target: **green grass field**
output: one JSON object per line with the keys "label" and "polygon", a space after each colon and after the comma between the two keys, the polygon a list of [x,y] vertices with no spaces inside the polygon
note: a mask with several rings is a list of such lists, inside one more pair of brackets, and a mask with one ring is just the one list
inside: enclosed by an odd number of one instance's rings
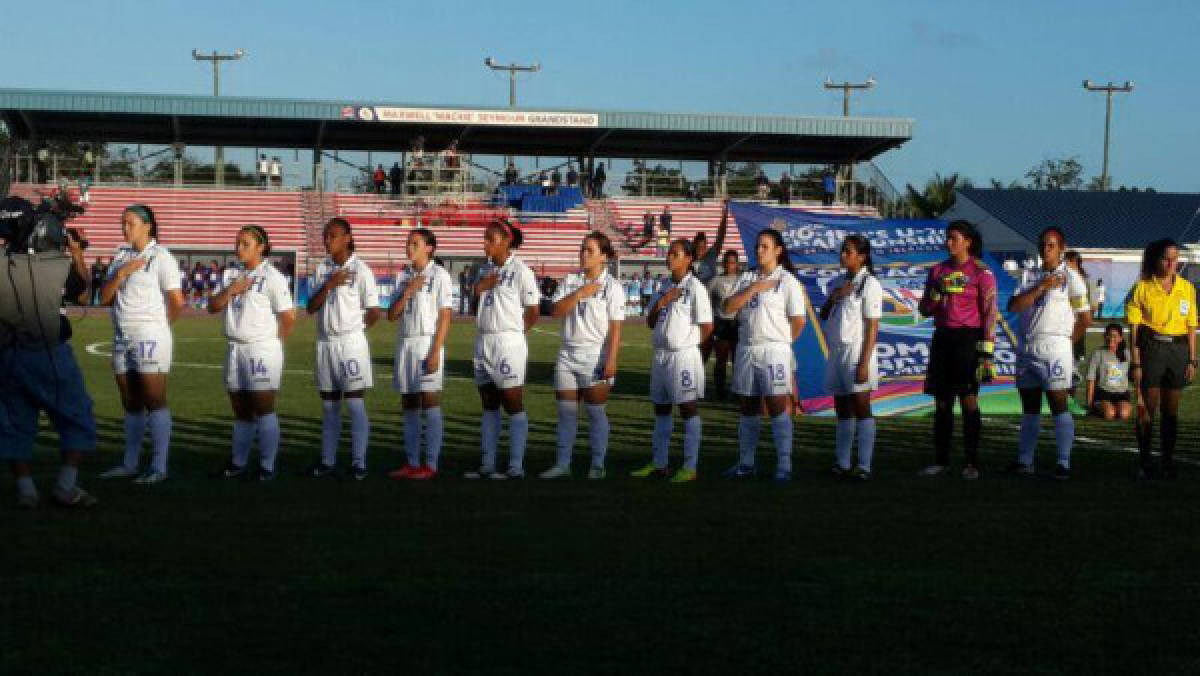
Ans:
{"label": "green grass field", "polygon": [[[471,325],[455,323],[448,348],[444,474],[432,483],[396,483],[383,475],[400,463],[401,417],[390,384],[391,326],[371,331],[377,386],[368,398],[372,418],[371,477],[363,482],[303,479],[293,475],[317,454],[320,405],[312,384],[313,323],[305,318],[290,341],[279,409],[284,426],[279,479],[268,484],[208,478],[226,459],[231,424],[220,372],[225,346],[217,320],[187,317],[178,323],[170,395],[175,427],[170,481],[153,487],[98,481],[94,475],[116,462],[123,444],[121,414],[107,359],[84,348],[112,338],[105,314],[76,320],[75,348],[95,401],[101,446],[80,477],[102,503],[89,513],[11,508],[12,483],[3,483],[3,590],[0,594],[0,673],[257,672],[672,672],[1197,672],[1200,668],[1200,526],[1200,473],[1189,464],[1178,482],[1133,482],[1130,426],[1080,420],[1072,481],[1009,478],[996,471],[1016,450],[1016,419],[986,419],[983,479],[975,483],[913,476],[931,457],[928,418],[881,419],[874,479],[866,484],[841,483],[831,478],[832,421],[807,417],[796,424],[794,481],[733,483],[718,478],[736,454],[736,419],[730,406],[706,404],[700,481],[689,485],[640,482],[625,475],[649,457],[648,333],[638,322],[628,321],[617,388],[609,409],[614,429],[607,482],[466,482],[456,477],[478,463],[479,403],[470,379]],[[532,422],[527,468],[536,473],[552,462],[555,423],[550,374],[558,341],[555,323],[542,323],[532,336],[527,405]],[[1189,391],[1180,443],[1185,460],[1196,461],[1200,395]],[[47,495],[55,470],[54,435],[46,433],[37,459],[38,484]],[[1053,441],[1046,423],[1039,458],[1050,468]],[[763,434],[759,466],[774,466],[768,433]]]}

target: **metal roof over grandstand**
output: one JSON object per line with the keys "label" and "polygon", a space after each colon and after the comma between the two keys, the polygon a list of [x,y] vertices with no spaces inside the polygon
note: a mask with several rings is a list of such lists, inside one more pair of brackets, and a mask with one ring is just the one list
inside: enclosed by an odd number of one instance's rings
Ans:
{"label": "metal roof over grandstand", "polygon": [[462,152],[501,155],[595,156],[609,157],[704,160],[724,157],[730,161],[837,163],[865,160],[903,144],[912,137],[914,122],[905,118],[804,117],[453,106],[342,101],[0,88],[0,116],[15,137],[134,143],[174,143],[276,148],[318,148],[332,150],[406,150],[416,136],[424,136],[427,149],[438,149],[456,138]]}

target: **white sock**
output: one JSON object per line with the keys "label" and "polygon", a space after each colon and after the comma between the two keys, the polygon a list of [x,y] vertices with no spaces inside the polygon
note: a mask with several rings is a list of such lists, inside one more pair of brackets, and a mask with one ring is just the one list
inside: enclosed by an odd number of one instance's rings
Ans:
{"label": "white sock", "polygon": [[591,447],[591,467],[596,468],[604,468],[610,431],[610,426],[606,411],[606,404],[587,404],[587,408],[589,420],[589,439]]}
{"label": "white sock", "polygon": [[125,443],[125,452],[122,465],[127,469],[134,470],[138,469],[141,450],[145,433],[146,417],[145,412],[132,413],[126,412],[124,419]]}
{"label": "white sock", "polygon": [[685,469],[696,470],[698,462],[698,456],[702,435],[702,422],[701,418],[698,414],[684,420],[684,432],[685,432],[683,449],[684,461],[683,465]]}
{"label": "white sock", "polygon": [[523,470],[523,462],[528,434],[528,416],[524,410],[509,417],[510,454],[509,469],[518,472]]}
{"label": "white sock", "polygon": [[424,424],[426,459],[426,466],[436,471],[438,466],[444,431],[444,423],[440,406],[423,409],[425,419]]}
{"label": "white sock", "polygon": [[149,413],[147,423],[150,430],[153,451],[151,461],[151,468],[155,471],[163,474],[167,473],[170,440],[172,431],[172,420],[170,410],[164,407]]}
{"label": "white sock", "polygon": [[404,409],[404,448],[407,466],[416,467],[420,464],[421,420],[421,411],[417,409]]}
{"label": "white sock", "polygon": [[838,418],[835,434],[835,461],[838,467],[848,471],[851,467],[851,454],[854,440],[856,420],[852,418],[843,419]]}
{"label": "white sock", "polygon": [[61,493],[66,493],[70,491],[75,487],[77,480],[78,470],[77,466],[67,464],[63,464],[60,469],[56,485],[57,490]]}
{"label": "white sock", "polygon": [[1033,465],[1040,429],[1041,414],[1023,414],[1021,421],[1019,431],[1018,463],[1029,466]]}
{"label": "white sock", "polygon": [[32,476],[22,476],[17,478],[16,482],[17,486],[18,494],[22,496],[27,496],[36,497],[38,492],[34,483]]}
{"label": "white sock", "polygon": [[1057,463],[1069,469],[1071,452],[1075,433],[1075,426],[1072,414],[1068,411],[1054,417],[1054,421],[1057,457]]}
{"label": "white sock", "polygon": [[863,469],[869,472],[871,470],[876,432],[876,422],[874,417],[867,418],[859,418],[857,424],[858,450],[858,466]]}
{"label": "white sock", "polygon": [[368,443],[369,441],[370,427],[364,399],[359,397],[346,399],[346,405],[351,417],[352,445],[352,466],[366,468]]}
{"label": "white sock", "polygon": [[557,447],[555,465],[569,468],[578,426],[578,402],[573,400],[559,400],[557,404],[558,412]]}
{"label": "white sock", "polygon": [[322,400],[322,438],[321,463],[332,468],[336,463],[336,454],[340,439],[341,431],[341,401]]}
{"label": "white sock", "polygon": [[494,470],[500,433],[501,421],[501,412],[497,410],[484,410],[481,423],[481,435],[482,469]]}
{"label": "white sock", "polygon": [[771,426],[777,454],[777,470],[791,472],[791,461],[793,426],[791,417],[786,411],[771,418]]}
{"label": "white sock", "polygon": [[235,419],[233,425],[232,448],[232,463],[239,467],[245,467],[253,444],[256,429],[254,422]]}
{"label": "white sock", "polygon": [[739,464],[752,467],[755,465],[755,456],[760,434],[761,422],[760,418],[757,414],[752,416],[742,415],[739,420],[738,436],[739,442]]}
{"label": "white sock", "polygon": [[668,453],[673,424],[673,417],[669,415],[656,415],[652,441],[652,460],[656,468],[663,469],[667,467],[668,461]]}
{"label": "white sock", "polygon": [[280,427],[277,415],[273,412],[258,417],[256,423],[258,435],[258,441],[260,452],[260,466],[267,471],[274,472],[281,434]]}

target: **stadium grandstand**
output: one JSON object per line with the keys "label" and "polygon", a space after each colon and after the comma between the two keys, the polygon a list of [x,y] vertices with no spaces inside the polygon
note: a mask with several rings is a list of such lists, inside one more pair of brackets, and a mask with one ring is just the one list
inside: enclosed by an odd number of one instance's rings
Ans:
{"label": "stadium grandstand", "polygon": [[[3,166],[13,193],[35,198],[64,180],[77,195],[84,190],[89,210],[75,222],[89,232],[93,256],[108,256],[121,242],[120,211],[131,202],[154,207],[164,228],[163,240],[185,260],[225,260],[240,225],[257,222],[269,230],[279,259],[294,264],[299,281],[323,255],[320,231],[327,218],[340,215],[352,224],[359,253],[386,280],[402,266],[406,234],[412,227],[434,227],[439,237],[439,254],[453,269],[479,261],[483,227],[501,215],[521,225],[527,236],[520,255],[542,276],[558,276],[575,267],[579,238],[592,228],[607,232],[618,246],[623,262],[639,266],[658,264],[652,244],[640,245],[643,213],[658,214],[668,205],[673,213],[672,238],[717,232],[723,197],[750,198],[750,189],[739,194],[730,168],[741,162],[757,166],[854,168],[839,174],[837,199],[830,206],[813,199],[790,199],[790,207],[820,212],[875,216],[888,209],[896,193],[869,160],[911,139],[912,120],[884,118],[776,117],[601,111],[566,111],[249,98],[0,89],[0,116],[15,141]],[[184,182],[182,166],[187,149],[214,147],[312,150],[308,180],[240,185]],[[36,152],[47,141],[160,146],[153,156],[175,158],[174,176],[152,180],[139,169],[96,161],[85,166]],[[602,163],[641,158],[679,164],[677,194],[625,194],[615,179],[604,192],[590,190],[588,180]],[[371,190],[371,159],[363,167],[343,158],[354,152],[398,152],[402,183],[385,192]],[[513,179],[495,166],[501,157],[540,157],[544,168]],[[540,183],[567,165],[579,168],[579,184],[557,183],[548,191]],[[329,171],[347,166],[365,178],[355,189],[330,182]],[[683,177],[683,162],[708,164],[703,176]],[[724,246],[741,251],[740,239],[732,231]],[[692,200],[682,197],[685,182],[698,189]]]}

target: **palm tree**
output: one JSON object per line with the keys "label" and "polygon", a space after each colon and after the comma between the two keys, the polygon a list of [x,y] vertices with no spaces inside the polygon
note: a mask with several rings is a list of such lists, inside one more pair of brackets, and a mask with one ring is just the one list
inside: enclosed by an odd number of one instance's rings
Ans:
{"label": "palm tree", "polygon": [[918,217],[923,218],[937,218],[954,205],[956,190],[961,187],[970,187],[970,181],[960,181],[959,174],[955,173],[943,178],[939,173],[935,173],[934,177],[927,182],[923,190],[919,192],[910,184],[906,185],[907,200]]}

